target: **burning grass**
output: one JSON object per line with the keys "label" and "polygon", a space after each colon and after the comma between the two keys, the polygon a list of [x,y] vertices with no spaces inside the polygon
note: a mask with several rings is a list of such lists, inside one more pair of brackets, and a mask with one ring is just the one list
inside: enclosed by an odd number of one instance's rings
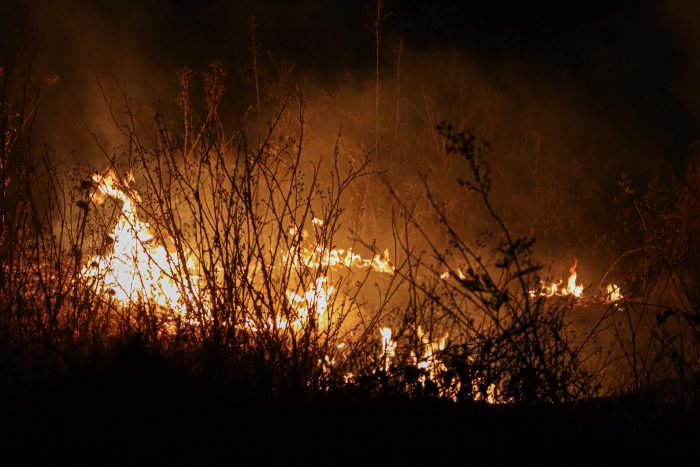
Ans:
{"label": "burning grass", "polygon": [[[109,361],[115,347],[136,335],[145,347],[172,360],[183,372],[233,387],[243,384],[260,400],[282,400],[311,390],[326,393],[360,391],[367,395],[388,394],[472,404],[564,404],[630,390],[638,391],[697,371],[697,298],[691,283],[677,268],[681,254],[653,243],[621,253],[598,285],[583,286],[575,259],[566,280],[540,276],[543,268],[534,260],[535,239],[512,230],[493,201],[489,148],[473,134],[442,125],[435,130],[445,155],[462,163],[455,191],[484,215],[483,233],[465,230],[428,178],[422,177],[419,201],[405,195],[384,176],[392,230],[379,241],[362,238],[356,203],[367,180],[379,180],[368,154],[350,157],[341,150],[342,134],[325,153],[308,150],[305,139],[305,101],[298,89],[279,100],[266,128],[226,130],[219,111],[223,90],[223,71],[216,65],[203,75],[205,102],[192,103],[192,72],[180,74],[179,123],[169,122],[158,112],[152,120],[140,121],[125,95],[123,113],[113,111],[116,126],[129,144],[103,154],[106,170],[61,173],[48,152],[38,170],[23,165],[20,120],[3,116],[2,181],[2,342],[7,351],[2,370],[15,389],[71,373],[87,362]],[[636,258],[660,268],[629,269]],[[646,235],[677,235],[676,231],[648,229]],[[669,287],[676,288],[677,305],[669,306]],[[682,202],[696,206],[688,193]]]}

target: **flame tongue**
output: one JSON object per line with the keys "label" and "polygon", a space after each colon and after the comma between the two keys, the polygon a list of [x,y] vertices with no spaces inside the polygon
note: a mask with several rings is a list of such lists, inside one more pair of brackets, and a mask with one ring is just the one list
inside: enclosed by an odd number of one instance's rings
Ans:
{"label": "flame tongue", "polygon": [[389,371],[390,366],[392,361],[395,356],[396,352],[396,342],[392,338],[392,329],[389,327],[383,327],[379,330],[381,337],[381,341],[383,356],[384,357],[383,366],[384,371]]}
{"label": "flame tongue", "polygon": [[607,296],[606,301],[612,303],[617,302],[623,299],[624,297],[622,294],[619,286],[613,283],[607,285]]}
{"label": "flame tongue", "polygon": [[[312,248],[290,248],[290,253],[285,259],[289,261],[295,266],[303,265],[305,267],[319,269],[317,268],[344,266],[351,269],[371,269],[377,272],[382,273],[393,274],[395,270],[389,259],[389,252],[385,249],[383,253],[378,253],[371,259],[365,258],[354,252],[351,248],[345,249],[341,248],[328,250],[319,245]],[[294,227],[290,232],[296,233]]]}
{"label": "flame tongue", "polygon": [[[177,255],[169,253],[163,245],[152,245],[153,236],[149,224],[140,220],[138,216],[137,207],[140,198],[136,192],[129,190],[127,183],[134,179],[130,174],[125,182],[120,182],[112,171],[104,176],[97,174],[91,177],[97,185],[97,190],[93,198],[95,202],[102,203],[108,197],[121,202],[120,214],[111,236],[113,242],[110,253],[93,257],[83,269],[80,275],[84,278],[93,278],[97,280],[95,287],[99,292],[107,292],[123,305],[139,302],[147,302],[182,313],[186,311],[185,298],[192,298],[187,296],[185,284],[175,279],[185,274],[189,264],[181,265]],[[198,293],[198,277],[191,275],[192,293]],[[194,263],[193,258],[188,258],[188,263]],[[123,191],[117,185],[123,185]]]}
{"label": "flame tongue", "polygon": [[529,291],[530,298],[534,298],[538,296],[546,297],[559,296],[572,296],[576,298],[581,298],[583,295],[583,285],[577,283],[577,274],[576,270],[578,263],[576,258],[569,270],[570,274],[566,282],[566,286],[562,286],[562,281],[552,282],[548,284],[543,282],[541,284],[539,290],[535,289]]}
{"label": "flame tongue", "polygon": [[575,259],[573,264],[570,269],[570,274],[569,278],[567,282],[567,287],[565,291],[565,294],[574,296],[578,298],[582,296],[583,289],[582,285],[576,283],[577,275],[576,270],[578,263],[577,259]]}
{"label": "flame tongue", "polygon": [[[155,244],[150,225],[139,219],[137,206],[141,199],[137,192],[129,188],[128,183],[134,180],[130,173],[125,180],[121,180],[111,171],[104,176],[97,174],[91,176],[97,187],[92,199],[99,204],[110,198],[121,203],[119,216],[111,236],[113,241],[109,253],[93,257],[81,271],[81,277],[94,280],[94,288],[101,293],[108,293],[122,305],[141,302],[150,303],[182,314],[186,312],[188,302],[207,304],[206,296],[200,291],[200,278],[190,272],[198,266],[194,256],[186,252],[186,264],[182,264],[177,254],[169,252],[165,246]],[[388,250],[367,260],[349,249],[337,249],[327,250],[318,245],[313,248],[291,248],[283,260],[292,266],[313,268],[345,266],[349,268],[368,269],[383,273],[393,274],[395,268],[390,263]],[[278,317],[277,322],[269,324],[279,329],[285,329],[290,326],[294,329],[300,329],[313,314],[318,323],[327,315],[327,311],[331,305],[335,287],[329,284],[326,275],[318,275],[307,290],[287,290],[285,295],[293,314],[289,319]],[[312,222],[317,226],[323,226],[323,220],[314,218]],[[289,235],[296,235],[298,229],[292,228]]]}

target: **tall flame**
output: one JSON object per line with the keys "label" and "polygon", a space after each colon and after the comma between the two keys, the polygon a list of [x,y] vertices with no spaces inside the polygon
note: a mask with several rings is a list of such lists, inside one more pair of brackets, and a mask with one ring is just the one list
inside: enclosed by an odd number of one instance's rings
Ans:
{"label": "tall flame", "polygon": [[[101,205],[108,197],[121,204],[118,219],[110,237],[112,241],[108,252],[91,258],[81,272],[81,277],[89,281],[98,292],[111,295],[118,303],[125,306],[132,303],[149,303],[184,314],[189,302],[208,304],[198,275],[194,275],[199,263],[190,252],[184,252],[185,261],[181,260],[179,255],[156,243],[150,225],[139,218],[137,206],[141,201],[139,194],[128,186],[134,179],[131,174],[121,181],[112,170],[105,175],[96,174],[92,176],[96,189],[92,200]],[[288,266],[315,268],[345,266],[351,269],[369,269],[381,273],[394,274],[394,268],[389,259],[388,249],[368,260],[349,249],[325,249],[318,245],[312,248],[302,247],[292,247],[282,260]],[[328,282],[327,276],[319,274],[307,290],[286,290],[285,294],[289,307],[294,313],[289,317],[278,316],[274,323],[270,320],[267,324],[280,329],[292,328],[299,329],[313,316],[318,324],[326,315],[336,288]],[[312,225],[323,226],[323,219],[313,218]],[[295,236],[299,230],[293,226],[288,233]],[[258,328],[248,322],[248,328],[254,331]],[[302,238],[307,237],[306,232],[302,232]]]}
{"label": "tall flame", "polygon": [[567,282],[567,286],[564,292],[564,295],[572,295],[577,298],[581,297],[583,292],[583,286],[576,283],[577,277],[576,269],[578,264],[577,258],[575,259],[573,264],[570,269],[570,275]]}
{"label": "tall flame", "polygon": [[396,350],[396,342],[392,338],[392,329],[388,327],[382,327],[379,331],[381,336],[382,352],[384,360],[383,365],[384,371],[388,371],[390,367],[392,359],[394,358]]}
{"label": "tall flame", "polygon": [[137,192],[129,189],[128,183],[134,180],[130,173],[125,181],[119,181],[114,172],[110,171],[105,175],[96,174],[91,177],[98,187],[92,199],[98,203],[103,203],[107,197],[121,202],[120,213],[113,231],[110,236],[113,241],[109,253],[91,258],[81,272],[81,277],[94,280],[94,287],[100,292],[109,294],[122,304],[146,302],[181,313],[186,312],[186,302],[200,292],[200,277],[189,273],[189,281],[182,281],[183,277],[197,267],[196,261],[192,255],[188,254],[183,264],[177,254],[171,253],[162,245],[155,245],[149,224],[140,220],[137,211],[137,204],[141,201]]}
{"label": "tall flame", "polygon": [[301,328],[305,322],[309,319],[310,311],[314,312],[316,321],[320,322],[323,318],[330,304],[330,296],[335,292],[335,287],[326,285],[327,279],[325,276],[321,276],[316,279],[315,285],[310,286],[308,291],[301,294],[288,290],[286,292],[287,299],[292,309],[296,312],[297,316],[291,323],[282,320],[277,323],[278,328],[284,328],[289,324],[295,329]]}

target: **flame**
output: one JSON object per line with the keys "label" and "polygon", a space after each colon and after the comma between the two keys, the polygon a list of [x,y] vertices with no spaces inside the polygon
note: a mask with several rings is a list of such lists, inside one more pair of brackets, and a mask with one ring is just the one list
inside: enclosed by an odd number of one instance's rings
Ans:
{"label": "flame", "polygon": [[620,287],[613,283],[607,285],[607,293],[606,302],[613,303],[623,299],[625,297],[621,293]]}
{"label": "flame", "polygon": [[290,248],[289,253],[284,259],[296,267],[302,266],[315,269],[331,267],[345,266],[350,269],[371,269],[377,272],[381,273],[394,274],[395,268],[390,262],[388,248],[382,254],[377,254],[371,259],[365,259],[360,255],[353,252],[351,248],[345,249],[326,249],[319,245],[312,248],[303,247],[299,248],[294,246]]}
{"label": "flame", "polygon": [[[417,358],[412,352],[412,358],[414,365],[418,368],[426,370],[428,374],[428,379],[436,381],[440,373],[447,370],[437,354],[445,349],[446,343],[449,336],[447,332],[439,341],[435,342],[430,340],[428,335],[424,333],[422,327],[418,326],[417,331],[417,335],[423,346],[421,358]],[[421,379],[424,384],[426,378],[424,375]]]}
{"label": "flame", "polygon": [[[304,291],[303,295],[287,290],[286,293],[287,299],[291,307],[297,313],[297,318],[290,323],[294,329],[300,329],[309,318],[309,309],[315,313],[315,318],[319,323],[323,318],[325,313],[329,306],[331,296],[335,290],[335,286],[326,286],[327,279],[324,275],[316,279],[315,285],[311,285],[308,291]],[[286,328],[288,324],[285,320],[280,318],[277,324],[279,328]]]}
{"label": "flame", "polygon": [[[350,269],[370,269],[380,273],[394,274],[395,268],[391,263],[388,249],[376,254],[371,259],[367,259],[356,253],[350,248],[336,248],[328,249],[317,243],[316,245],[290,246],[288,253],[284,255],[283,260],[295,267],[301,266],[313,269],[344,266]],[[299,234],[299,228],[295,225],[289,228],[288,233],[292,238]],[[312,218],[312,224],[319,226],[324,225],[325,221],[318,218]],[[308,232],[304,229],[301,236],[302,240],[308,237]]]}
{"label": "flame", "polygon": [[[81,272],[81,277],[85,279],[93,279],[94,288],[101,293],[108,293],[117,301],[124,305],[140,302],[147,302],[183,314],[186,310],[186,303],[200,293],[200,277],[189,272],[196,270],[197,263],[194,257],[186,251],[186,259],[182,263],[177,254],[171,253],[162,245],[154,244],[150,226],[138,218],[137,205],[141,200],[137,192],[128,188],[128,184],[134,180],[132,174],[128,174],[126,180],[120,181],[111,170],[106,175],[94,174],[91,179],[96,183],[97,190],[93,196],[93,200],[100,204],[108,197],[121,202],[120,214],[110,237],[113,241],[109,253],[91,258]],[[183,280],[189,274],[189,280]]]}
{"label": "flame", "polygon": [[392,338],[392,329],[388,327],[383,327],[379,329],[381,337],[381,341],[383,356],[384,361],[383,364],[384,371],[388,371],[390,367],[392,359],[395,357],[396,348],[397,344]]}
{"label": "flame", "polygon": [[461,268],[457,268],[455,273],[448,270],[440,274],[439,277],[442,280],[447,280],[453,274],[454,274],[461,280],[465,280],[466,278],[465,274],[461,271]]}
{"label": "flame", "polygon": [[529,291],[530,298],[542,297],[563,296],[572,296],[576,298],[582,298],[584,289],[583,285],[577,283],[577,274],[576,269],[578,265],[578,261],[575,259],[573,264],[569,269],[570,274],[567,280],[566,285],[562,287],[563,281],[560,280],[555,282],[548,283],[541,282],[539,290],[535,289]]}
{"label": "flame", "polygon": [[[112,170],[105,175],[95,174],[91,177],[97,187],[92,199],[100,205],[110,198],[121,203],[119,217],[111,234],[112,244],[108,253],[92,257],[81,271],[81,278],[92,280],[93,287],[99,292],[109,294],[122,305],[141,302],[151,303],[165,309],[170,309],[182,314],[186,313],[186,303],[194,301],[207,302],[201,291],[201,279],[193,273],[199,264],[191,253],[185,252],[185,262],[175,253],[171,253],[165,246],[156,244],[150,225],[139,218],[137,206],[141,199],[138,193],[128,186],[135,179],[130,172],[124,180],[119,179]],[[379,272],[393,274],[394,268],[390,262],[388,249],[368,260],[348,249],[338,249],[326,250],[317,245],[313,248],[292,248],[282,259],[295,266],[303,265],[310,268],[345,266],[349,268],[370,269]],[[277,317],[274,323],[267,323],[280,329],[292,328],[299,329],[308,321],[312,312],[317,323],[326,316],[335,287],[329,284],[326,275],[320,275],[307,290],[288,290],[284,293],[295,316],[291,318]],[[298,227],[290,227],[289,235],[298,235]],[[325,222],[315,217],[312,224],[320,226]],[[256,327],[249,321],[248,328],[256,332]],[[302,232],[302,239],[307,236],[307,232]]]}
{"label": "flame", "polygon": [[[459,380],[450,382],[448,378],[444,378],[448,368],[441,359],[440,354],[445,349],[450,334],[446,332],[438,341],[433,341],[428,334],[423,331],[422,327],[418,326],[415,331],[420,343],[420,357],[413,352],[410,353],[410,362],[413,367],[424,370],[418,380],[422,385],[429,381],[436,385],[439,395],[457,401],[462,385]],[[501,404],[514,402],[513,397],[506,397],[500,394],[499,384],[492,382],[485,386],[483,377],[476,375],[471,380],[472,397],[474,401],[482,401],[489,404]],[[384,371],[390,371],[391,362],[396,357],[397,343],[392,338],[392,328],[382,326],[379,330],[382,346],[382,367]],[[346,382],[354,382],[354,374],[346,373],[344,377]]]}
{"label": "flame", "polygon": [[[381,273],[393,274],[395,269],[390,260],[388,249],[381,253],[376,254],[372,259],[365,259],[360,255],[353,252],[351,248],[345,249],[341,248],[327,249],[319,244],[311,245],[304,241],[305,245],[293,244],[282,258],[283,264],[295,268],[324,269],[344,266],[350,269],[368,269]],[[298,316],[290,322],[280,318],[276,324],[277,328],[285,328],[290,325],[295,329],[300,328],[309,318],[310,310],[315,313],[316,322],[320,323],[330,305],[330,297],[335,291],[335,287],[328,284],[328,276],[319,274],[314,284],[306,292],[300,293],[294,290],[286,290],[287,301]],[[288,234],[292,237],[296,237],[299,233],[299,228],[295,224],[288,229]],[[317,226],[324,226],[325,220],[318,218],[313,218],[311,222]],[[305,239],[309,236],[308,231],[302,230],[300,239]]]}
{"label": "flame", "polygon": [[581,298],[583,291],[583,286],[576,283],[577,276],[576,269],[579,262],[575,259],[573,264],[570,269],[570,275],[567,282],[567,286],[563,294],[566,295],[572,295],[577,298]]}
{"label": "flame", "polygon": [[480,389],[482,382],[481,378],[476,377],[472,382],[472,387],[473,399],[476,401],[482,401],[492,405],[494,404],[505,403],[506,401],[502,400],[497,397],[496,390],[496,383],[491,383],[486,387],[485,396],[482,393]]}

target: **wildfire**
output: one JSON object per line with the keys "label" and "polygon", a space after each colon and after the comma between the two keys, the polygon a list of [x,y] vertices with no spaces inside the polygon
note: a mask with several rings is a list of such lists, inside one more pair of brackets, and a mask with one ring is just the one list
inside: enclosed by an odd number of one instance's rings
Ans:
{"label": "wildfire", "polygon": [[372,259],[365,259],[360,255],[353,252],[351,248],[345,249],[341,248],[328,250],[319,245],[312,248],[308,248],[304,247],[300,248],[290,247],[289,255],[284,258],[295,266],[303,266],[316,269],[326,267],[331,267],[344,266],[350,269],[371,269],[377,272],[382,273],[393,274],[395,270],[394,266],[390,262],[388,249],[380,254],[376,254]]}
{"label": "wildfire", "polygon": [[505,402],[497,399],[496,391],[496,387],[495,383],[490,383],[486,388],[485,395],[483,395],[480,387],[482,383],[480,378],[475,378],[472,382],[472,392],[474,396],[474,401],[482,401],[488,404],[496,404]]}
{"label": "wildfire", "polygon": [[576,259],[570,269],[570,275],[567,282],[567,286],[563,293],[565,295],[572,295],[577,298],[581,297],[583,292],[583,286],[576,283],[577,275],[576,270],[578,263]]}
{"label": "wildfire", "polygon": [[577,283],[577,274],[576,269],[579,261],[575,260],[569,271],[570,273],[565,285],[563,286],[563,281],[551,282],[549,284],[542,282],[539,290],[530,290],[529,294],[532,299],[538,296],[544,297],[561,296],[572,296],[576,298],[582,298],[584,288],[582,284]]}
{"label": "wildfire", "polygon": [[[288,253],[284,255],[283,260],[295,267],[303,267],[315,269],[344,266],[350,269],[371,269],[377,272],[391,274],[395,273],[395,268],[391,263],[388,249],[376,254],[370,259],[364,258],[359,254],[355,253],[351,248],[337,248],[327,249],[322,245],[315,245],[291,246]],[[298,235],[300,229],[296,226],[291,226],[287,233],[292,237]],[[312,218],[312,224],[319,227],[324,225],[324,220],[317,218]],[[304,229],[301,233],[301,239],[308,238],[308,232]]]}
{"label": "wildfire", "polygon": [[[325,313],[329,306],[330,295],[335,291],[335,287],[326,285],[327,279],[324,275],[316,279],[315,285],[310,286],[309,290],[301,294],[291,291],[286,291],[287,299],[291,307],[297,313],[297,318],[290,323],[294,329],[300,329],[309,318],[309,310],[315,312],[315,318],[319,323],[323,318]],[[277,324],[279,328],[286,328],[288,324],[285,320],[280,320]]]}
{"label": "wildfire", "polygon": [[[422,353],[419,359],[412,351],[411,355],[414,365],[418,368],[426,370],[428,374],[428,378],[435,381],[440,373],[447,370],[445,366],[439,358],[437,354],[445,349],[446,344],[449,334],[447,333],[437,342],[431,341],[428,335],[424,333],[422,327],[418,326],[417,331],[417,335],[421,342],[423,348]],[[423,375],[422,379],[424,383],[426,378]]]}
{"label": "wildfire", "polygon": [[[282,258],[283,266],[297,269],[304,268],[319,270],[344,266],[350,269],[368,269],[381,273],[393,274],[395,270],[394,266],[390,262],[388,249],[368,260],[350,249],[341,248],[327,249],[320,244],[312,245],[305,241],[303,245],[293,244]],[[331,303],[331,296],[335,291],[335,287],[328,284],[329,280],[326,275],[319,275],[312,286],[307,291],[300,293],[294,290],[286,290],[287,301],[298,317],[290,322],[283,319],[278,319],[277,327],[285,328],[289,325],[298,330],[310,318],[310,312],[315,313],[316,322],[320,323]],[[288,234],[292,237],[299,235],[299,228],[294,225],[288,229]],[[324,219],[313,218],[311,222],[314,226],[322,227],[325,223]],[[309,237],[308,231],[302,230],[300,239],[305,239]]]}
{"label": "wildfire", "polygon": [[446,271],[445,271],[439,275],[440,280],[445,280],[449,279],[452,274],[454,274],[461,280],[465,280],[466,278],[465,274],[462,272],[460,268],[457,268],[454,272]]}
{"label": "wildfire", "polygon": [[200,278],[193,273],[198,266],[194,257],[186,251],[184,261],[175,253],[168,251],[165,246],[156,244],[149,224],[140,220],[137,211],[137,205],[141,200],[137,192],[129,188],[129,183],[133,182],[133,177],[130,173],[125,180],[120,181],[114,172],[110,171],[105,175],[96,174],[91,177],[98,188],[92,198],[96,203],[101,204],[109,197],[121,203],[120,213],[113,231],[110,236],[112,244],[108,253],[91,258],[81,272],[81,278],[92,280],[95,288],[98,292],[108,294],[123,305],[139,302],[146,302],[181,313],[186,312],[186,303],[200,294]]}
{"label": "wildfire", "polygon": [[381,337],[381,342],[384,361],[383,363],[384,371],[388,371],[390,367],[392,359],[394,358],[397,344],[392,338],[392,329],[388,327],[383,327],[379,329]]}
{"label": "wildfire", "polygon": [[[441,358],[440,353],[445,350],[449,334],[445,333],[439,340],[433,341],[428,334],[423,331],[422,327],[418,326],[415,331],[420,343],[420,356],[411,350],[409,364],[423,371],[417,381],[424,385],[429,381],[435,384],[438,389],[440,395],[456,401],[461,388],[461,381],[449,384],[443,375],[449,370]],[[491,404],[499,404],[512,401],[500,395],[496,383],[491,383],[482,390],[483,380],[480,376],[474,376],[471,382],[472,393],[474,401],[481,401]],[[397,343],[392,337],[393,333],[391,327],[382,327],[378,329],[381,337],[381,368],[386,372],[391,372],[391,364],[396,355]],[[346,382],[351,380],[355,376],[349,373],[346,377]]]}
{"label": "wildfire", "polygon": [[606,302],[613,303],[623,299],[625,297],[621,293],[620,287],[613,283],[607,285],[607,291]]}
{"label": "wildfire", "polygon": [[[92,257],[81,271],[81,277],[92,285],[96,291],[112,296],[115,301],[124,306],[134,303],[149,303],[184,315],[188,303],[207,303],[206,295],[202,290],[200,277],[195,274],[198,264],[191,252],[184,252],[184,261],[179,255],[156,243],[150,225],[139,218],[137,206],[141,201],[139,194],[128,185],[135,180],[131,174],[121,181],[112,170],[105,175],[96,174],[91,177],[97,187],[92,200],[100,205],[110,198],[122,204],[115,227],[109,236],[111,241],[108,252]],[[284,266],[316,268],[345,266],[352,269],[369,269],[383,273],[393,274],[394,268],[390,263],[388,249],[368,260],[348,249],[338,249],[326,250],[320,246],[293,248],[282,258]],[[279,329],[300,329],[312,316],[319,324],[327,314],[335,289],[326,275],[319,275],[307,289],[300,287],[285,291],[287,302],[294,313],[289,317],[279,316],[268,324]],[[312,223],[318,227],[324,224],[323,219],[313,218]],[[288,233],[295,236],[299,231],[294,226]],[[254,331],[258,328],[249,323],[248,328]]]}

